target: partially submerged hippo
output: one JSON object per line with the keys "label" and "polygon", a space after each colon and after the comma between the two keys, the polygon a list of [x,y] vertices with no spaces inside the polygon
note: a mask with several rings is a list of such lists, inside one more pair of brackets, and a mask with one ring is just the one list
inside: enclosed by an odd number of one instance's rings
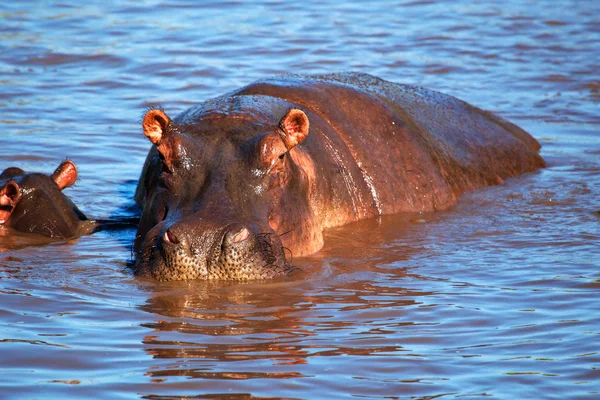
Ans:
{"label": "partially submerged hippo", "polygon": [[36,234],[58,239],[66,239],[79,236],[82,223],[87,220],[86,216],[79,210],[67,196],[62,193],[63,189],[74,184],[77,178],[77,170],[75,164],[71,161],[67,160],[62,162],[51,176],[39,173],[28,173],[19,168],[12,167],[4,170],[0,176],[0,230],[9,227],[20,232]]}
{"label": "partially submerged hippo", "polygon": [[374,216],[393,213],[441,210],[453,204],[464,191],[500,183],[505,179],[543,167],[545,163],[538,153],[540,144],[526,132],[507,121],[450,96],[421,88],[392,83],[364,74],[337,74],[317,76],[289,76],[260,81],[187,110],[172,120],[160,109],[149,110],[143,120],[143,131],[153,144],[146,160],[136,192],[136,200],[143,209],[134,248],[136,252],[135,273],[160,280],[203,279],[263,279],[285,274],[291,270],[285,255],[302,256],[318,251],[323,246],[323,229]]}

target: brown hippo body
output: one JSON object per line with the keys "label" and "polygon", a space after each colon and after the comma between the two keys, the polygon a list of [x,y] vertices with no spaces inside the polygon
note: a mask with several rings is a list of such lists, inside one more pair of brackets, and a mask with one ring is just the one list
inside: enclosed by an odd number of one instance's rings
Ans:
{"label": "brown hippo body", "polygon": [[57,239],[66,239],[79,236],[82,223],[88,219],[61,190],[74,184],[77,178],[77,170],[73,162],[67,160],[62,162],[51,176],[39,173],[28,173],[19,168],[12,167],[4,170],[0,176],[0,228],[9,227],[19,232],[35,234]]}
{"label": "brown hippo body", "polygon": [[499,183],[503,180],[544,166],[537,141],[517,126],[450,96],[420,88],[392,83],[364,74],[338,74],[311,77],[291,76],[260,81],[185,111],[172,121],[160,110],[150,110],[143,120],[144,133],[155,144],[149,153],[135,197],[143,210],[135,246],[138,257],[134,271],[162,280],[201,278],[234,279],[268,278],[289,272],[285,251],[299,257],[318,251],[323,245],[323,229],[374,216],[393,213],[441,210],[453,204],[464,191]]}

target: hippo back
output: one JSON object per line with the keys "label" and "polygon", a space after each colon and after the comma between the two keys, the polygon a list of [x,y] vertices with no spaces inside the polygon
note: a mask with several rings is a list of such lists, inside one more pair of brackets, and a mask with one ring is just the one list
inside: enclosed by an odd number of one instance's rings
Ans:
{"label": "hippo back", "polygon": [[505,179],[545,166],[538,152],[540,144],[525,131],[505,120],[448,95],[422,88],[388,82],[366,74],[347,73],[315,76],[287,76],[257,82],[227,96],[268,96],[282,99],[306,112],[311,122],[311,134],[303,144],[317,165],[319,173],[331,176],[330,189],[341,190],[349,194],[336,205],[336,196],[325,197],[322,201],[333,201],[335,207],[347,208],[348,218],[325,216],[325,226],[334,226],[375,215],[401,212],[441,210],[453,204],[463,191],[500,183]]}

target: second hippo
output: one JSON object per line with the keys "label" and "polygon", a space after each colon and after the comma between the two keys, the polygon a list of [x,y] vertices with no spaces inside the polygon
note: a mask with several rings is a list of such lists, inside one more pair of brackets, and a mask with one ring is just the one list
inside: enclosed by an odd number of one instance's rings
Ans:
{"label": "second hippo", "polygon": [[13,167],[5,169],[0,176],[0,229],[7,227],[20,232],[40,235],[56,239],[67,239],[82,235],[83,224],[89,220],[61,190],[74,184],[77,178],[77,168],[71,160],[64,160],[50,176],[40,173],[28,173],[19,168]]}

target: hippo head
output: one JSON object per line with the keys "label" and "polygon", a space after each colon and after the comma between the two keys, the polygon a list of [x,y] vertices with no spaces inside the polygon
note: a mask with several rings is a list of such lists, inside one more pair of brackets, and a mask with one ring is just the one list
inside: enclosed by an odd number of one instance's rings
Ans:
{"label": "hippo head", "polygon": [[67,160],[62,162],[51,176],[39,173],[27,173],[19,168],[13,167],[5,169],[0,176],[0,227],[8,226],[20,232],[32,233],[54,238],[63,239],[77,236],[80,222],[87,219],[77,208],[66,195],[62,194],[63,189],[74,184],[77,178],[77,170],[75,164],[71,161]]}
{"label": "hippo head", "polygon": [[289,273],[292,269],[287,256],[313,252],[322,246],[322,231],[314,228],[314,215],[309,205],[310,189],[310,157],[298,146],[308,135],[309,123],[304,111],[284,109],[267,118],[246,113],[181,116],[173,122],[162,110],[150,110],[143,119],[143,132],[154,145],[147,159],[136,196],[143,209],[134,249],[136,253],[135,274],[153,277],[158,280],[213,279],[247,280],[271,278]]}

